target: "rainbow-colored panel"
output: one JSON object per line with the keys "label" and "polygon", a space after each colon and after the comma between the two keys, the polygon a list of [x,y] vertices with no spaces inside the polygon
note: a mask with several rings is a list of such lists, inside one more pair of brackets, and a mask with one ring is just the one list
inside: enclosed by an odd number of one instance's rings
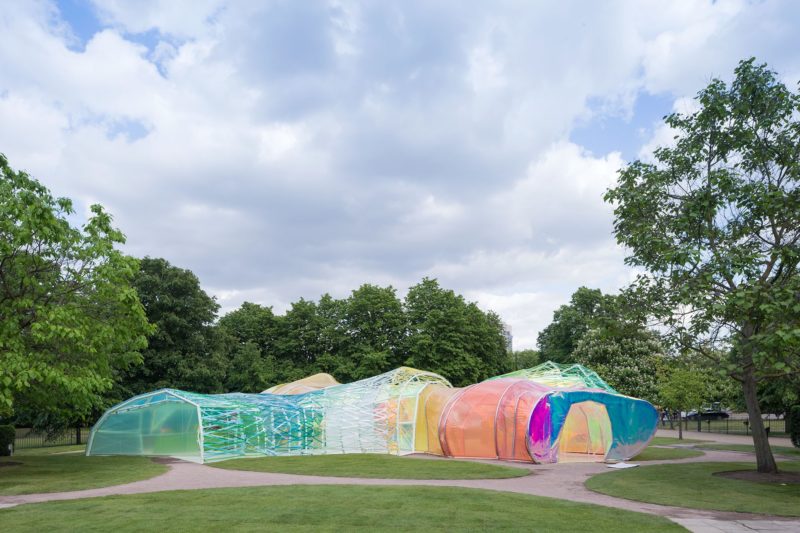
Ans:
{"label": "rainbow-colored panel", "polygon": [[618,461],[631,458],[644,448],[655,433],[658,417],[655,408],[645,401],[620,395],[593,372],[581,366],[546,363],[534,368],[511,373],[463,388],[453,388],[443,376],[406,367],[350,384],[339,384],[328,375],[319,375],[254,394],[239,393],[204,395],[169,388],[138,396],[109,409],[92,429],[86,455],[129,455],[170,456],[202,463],[247,456],[377,453],[405,454],[414,453],[541,462],[578,461]]}

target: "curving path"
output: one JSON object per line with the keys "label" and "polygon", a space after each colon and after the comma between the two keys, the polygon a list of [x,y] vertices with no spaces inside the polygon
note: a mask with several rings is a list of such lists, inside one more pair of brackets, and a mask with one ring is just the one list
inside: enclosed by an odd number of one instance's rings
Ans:
{"label": "curving path", "polygon": [[[178,460],[168,459],[160,461],[167,463],[170,471],[150,479],[126,484],[79,491],[8,496],[0,496],[0,508],[30,503],[178,490],[243,487],[294,485],[339,485],[412,486],[416,485],[473,488],[521,493],[595,504],[616,508],[665,516],[693,531],[701,532],[736,531],[767,531],[800,532],[800,520],[741,513],[680,508],[627,500],[593,492],[585,488],[584,483],[589,476],[608,471],[606,465],[598,463],[575,463],[547,465],[530,465],[499,461],[484,461],[494,464],[506,464],[530,469],[534,475],[507,479],[461,480],[416,480],[327,477],[227,470]],[[735,452],[705,451],[705,455],[681,460],[659,461],[648,461],[647,464],[742,460],[749,454]],[[432,456],[424,456],[431,460],[443,460]]]}

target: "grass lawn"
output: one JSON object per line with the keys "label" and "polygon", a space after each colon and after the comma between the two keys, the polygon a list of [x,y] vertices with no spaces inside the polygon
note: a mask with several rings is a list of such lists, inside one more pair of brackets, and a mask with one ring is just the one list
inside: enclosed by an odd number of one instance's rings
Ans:
{"label": "grass lawn", "polygon": [[[753,445],[745,444],[715,444],[705,444],[698,446],[698,448],[714,450],[731,451],[755,453]],[[800,458],[800,448],[777,446],[771,446],[773,453],[792,457]]]}
{"label": "grass lawn", "polygon": [[79,455],[85,452],[85,445],[66,445],[64,446],[59,446],[35,448],[18,449],[14,451],[14,457],[23,456],[63,455]]}
{"label": "grass lawn", "polygon": [[[0,458],[0,495],[12,495],[79,490],[120,484],[149,478],[167,471],[167,466],[154,463],[145,457],[87,457],[82,454],[83,446],[60,446],[58,447],[29,449],[21,450],[13,456]],[[17,465],[2,466],[1,463],[22,463]]]}
{"label": "grass lawn", "polygon": [[702,451],[680,448],[660,448],[649,446],[639,454],[630,460],[632,462],[640,461],[663,460],[675,460],[696,457],[703,455]]}
{"label": "grass lawn", "polygon": [[[776,484],[758,483],[713,476],[714,472],[737,470],[755,470],[754,463],[691,463],[655,465],[596,475],[587,480],[586,485],[589,489],[614,496],[640,501],[691,508],[746,512],[790,516],[800,516],[800,484]],[[800,471],[800,463],[780,463],[779,468],[788,471]]]}
{"label": "grass lawn", "polygon": [[654,445],[663,446],[679,444],[694,444],[698,443],[709,442],[710,441],[705,441],[685,438],[681,440],[681,439],[670,437],[655,437],[651,440],[650,445]]}
{"label": "grass lawn", "polygon": [[490,479],[520,477],[530,474],[528,469],[466,461],[410,458],[379,454],[345,454],[331,455],[279,457],[266,457],[235,459],[211,464],[210,466],[228,469],[305,475],[394,479]]}
{"label": "grass lawn", "polygon": [[382,530],[429,531],[497,530],[502,531],[573,531],[618,532],[622,523],[626,531],[647,532],[686,531],[679,526],[662,517],[548,498],[484,490],[437,487],[374,487],[341,485],[337,486],[292,486],[179,491],[25,505],[0,511],[0,522],[4,530],[19,532],[72,531],[79,525],[82,531],[159,531],[204,532],[217,530],[234,531],[286,531],[309,530],[321,531]]}

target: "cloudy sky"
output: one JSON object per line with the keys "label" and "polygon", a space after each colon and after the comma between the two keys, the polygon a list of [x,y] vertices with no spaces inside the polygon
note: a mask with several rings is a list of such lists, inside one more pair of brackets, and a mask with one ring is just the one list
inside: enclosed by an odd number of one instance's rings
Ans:
{"label": "cloudy sky", "polygon": [[660,124],[662,115],[689,106],[690,98],[714,76],[728,78],[739,59],[755,55],[794,85],[800,78],[800,2],[691,1],[569,2],[364,1],[70,0],[61,2],[9,0],[0,11],[0,148],[14,167],[27,170],[60,195],[71,197],[82,214],[92,202],[104,204],[128,238],[128,253],[163,257],[198,274],[204,287],[229,311],[245,300],[271,305],[278,313],[300,297],[316,299],[325,291],[341,297],[364,282],[394,285],[401,293],[427,275],[497,313],[514,328],[515,348],[534,347],[537,333],[577,287],[584,285],[614,292],[631,277],[611,234],[611,213],[601,198],[620,166],[672,138]]}

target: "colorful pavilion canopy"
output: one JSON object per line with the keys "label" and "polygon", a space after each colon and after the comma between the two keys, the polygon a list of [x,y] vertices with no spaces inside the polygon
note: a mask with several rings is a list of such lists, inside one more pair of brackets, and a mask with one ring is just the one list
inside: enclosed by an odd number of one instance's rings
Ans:
{"label": "colorful pavilion canopy", "polygon": [[616,461],[631,458],[647,445],[655,432],[658,417],[655,408],[647,402],[619,394],[593,372],[581,366],[546,363],[535,368],[514,372],[463,388],[454,388],[440,375],[405,367],[354,383],[339,384],[328,374],[320,374],[291,383],[280,385],[259,394],[236,393],[208,395],[165,389],[138,396],[109,409],[92,429],[86,455],[166,455],[197,462],[209,462],[244,456],[361,453],[426,453],[457,457],[495,458],[539,462],[574,460]]}

